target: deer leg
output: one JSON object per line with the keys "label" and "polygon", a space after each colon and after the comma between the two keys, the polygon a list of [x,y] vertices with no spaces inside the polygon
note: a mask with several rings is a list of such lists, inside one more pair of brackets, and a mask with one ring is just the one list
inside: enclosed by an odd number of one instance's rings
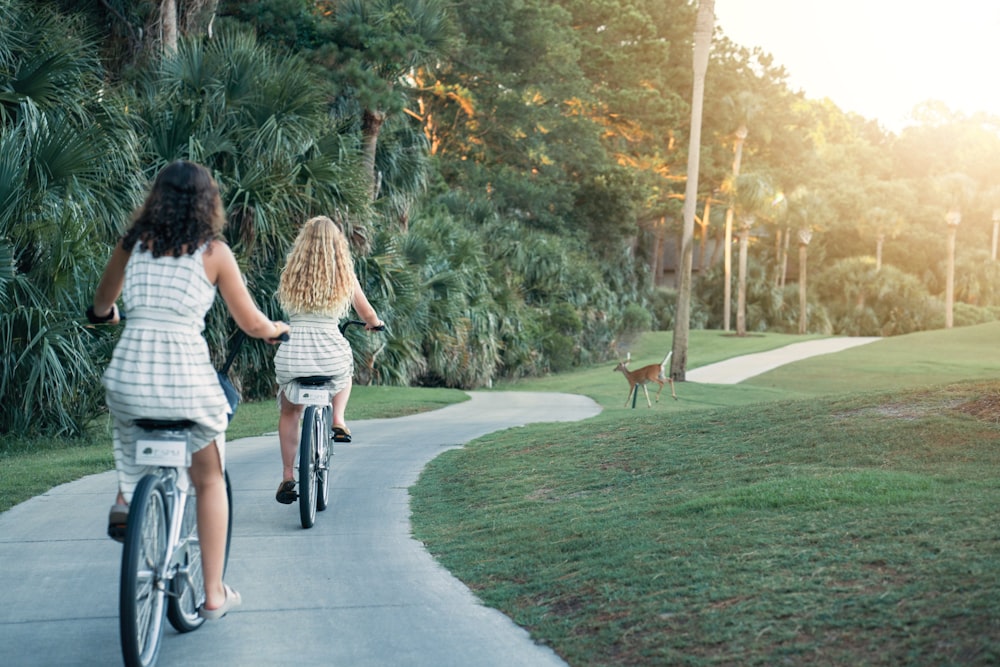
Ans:
{"label": "deer leg", "polygon": [[629,400],[631,399],[634,391],[636,391],[636,385],[631,385],[624,406],[624,407],[628,407]]}
{"label": "deer leg", "polygon": [[648,407],[651,408],[652,406],[648,392],[648,390],[646,384],[647,383],[643,383],[642,385],[647,403]]}
{"label": "deer leg", "polygon": [[672,378],[667,378],[670,384],[672,396],[674,400],[678,400],[678,398],[675,391],[675,387],[674,382]]}

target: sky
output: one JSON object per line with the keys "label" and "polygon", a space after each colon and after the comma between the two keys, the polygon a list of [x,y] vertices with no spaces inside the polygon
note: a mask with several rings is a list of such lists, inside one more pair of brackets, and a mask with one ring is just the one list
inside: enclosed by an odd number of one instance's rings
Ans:
{"label": "sky", "polygon": [[843,110],[877,120],[887,129],[895,132],[912,123],[913,107],[928,100],[943,101],[950,110],[967,114],[984,111],[1000,116],[1000,0],[715,0],[716,27],[735,43],[750,48],[757,46],[774,55],[775,63],[787,69],[789,86],[816,100],[827,98]]}

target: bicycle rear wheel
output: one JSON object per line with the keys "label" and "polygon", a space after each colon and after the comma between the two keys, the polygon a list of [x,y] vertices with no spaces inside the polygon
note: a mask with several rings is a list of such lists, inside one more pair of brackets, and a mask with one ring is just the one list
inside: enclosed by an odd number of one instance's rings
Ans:
{"label": "bicycle rear wheel", "polygon": [[318,444],[316,457],[317,479],[318,490],[317,495],[317,510],[322,511],[328,507],[329,501],[330,473],[330,460],[332,452],[332,441],[330,429],[331,407],[324,407],[317,410],[318,418],[315,423],[315,439]]}
{"label": "bicycle rear wheel", "polygon": [[166,555],[168,522],[166,499],[163,484],[158,476],[148,475],[141,480],[134,493],[130,507],[122,559],[119,598],[119,616],[122,654],[126,667],[146,667],[155,664],[160,648],[164,624],[165,592],[160,583]]}
{"label": "bicycle rear wheel", "polygon": [[311,528],[315,522],[317,507],[318,486],[317,481],[317,468],[315,464],[316,440],[316,423],[319,418],[316,406],[306,406],[303,417],[299,451],[299,504],[301,525],[305,529]]}
{"label": "bicycle rear wheel", "polygon": [[204,601],[204,582],[201,553],[197,530],[197,497],[191,493],[186,499],[179,541],[175,551],[178,564],[178,570],[170,581],[170,596],[167,601],[167,617],[173,627],[179,632],[183,633],[193,631],[205,622],[197,613],[198,608]]}
{"label": "bicycle rear wheel", "polygon": [[[187,498],[180,536],[180,543],[177,548],[179,569],[170,582],[171,593],[167,603],[167,617],[173,627],[180,633],[190,632],[200,627],[206,621],[198,615],[198,610],[205,600],[201,552],[197,529],[197,497],[192,494]],[[224,569],[227,564],[232,530],[232,493],[228,472],[225,472],[225,481],[229,512]]]}

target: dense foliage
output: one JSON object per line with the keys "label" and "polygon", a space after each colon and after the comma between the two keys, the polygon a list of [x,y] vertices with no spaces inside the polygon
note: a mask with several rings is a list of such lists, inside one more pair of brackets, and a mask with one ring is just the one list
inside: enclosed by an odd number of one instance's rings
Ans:
{"label": "dense foliage", "polygon": [[[105,260],[152,174],[170,160],[187,157],[210,166],[222,187],[229,218],[227,234],[261,308],[280,316],[273,294],[285,251],[300,222],[310,215],[344,209],[364,288],[390,327],[384,337],[353,335],[359,381],[474,388],[501,378],[541,374],[606,359],[623,351],[639,328],[672,327],[692,82],[691,51],[696,6],[684,0],[455,0],[178,0],[175,17],[158,1],[0,0],[0,322],[4,359],[0,385],[0,424],[19,431],[78,432],[101,405],[99,374],[116,333],[85,328],[79,322]],[[943,326],[947,277],[945,212],[960,211],[954,288],[956,325],[991,320],[1000,306],[993,219],[1000,191],[991,181],[1000,163],[999,118],[961,116],[934,102],[921,109],[921,122],[896,134],[789,88],[784,71],[768,54],[732,43],[718,25],[706,84],[691,326],[725,327],[726,220],[747,254],[741,323],[747,330],[887,335]],[[245,344],[234,371],[247,396],[270,395],[270,348]],[[208,339],[221,360],[234,329],[221,306],[210,315]]]}

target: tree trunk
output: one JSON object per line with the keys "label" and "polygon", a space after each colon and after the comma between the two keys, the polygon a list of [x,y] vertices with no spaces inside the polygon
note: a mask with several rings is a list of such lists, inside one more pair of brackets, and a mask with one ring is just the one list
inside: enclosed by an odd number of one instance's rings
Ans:
{"label": "tree trunk", "polygon": [[736,332],[738,336],[745,336],[747,332],[746,329],[746,306],[748,251],[748,246],[750,229],[749,225],[743,225],[740,230],[739,241],[738,291],[737,300],[737,313]]}
{"label": "tree trunk", "polygon": [[724,240],[724,290],[723,313],[723,330],[728,332],[731,328],[732,270],[732,252],[733,222],[734,212],[731,205],[727,210],[725,223]]}
{"label": "tree trunk", "polygon": [[946,302],[945,329],[953,328],[954,290],[955,250],[955,242],[957,229],[957,225],[948,225],[947,248]]}
{"label": "tree trunk", "polygon": [[708,237],[711,208],[711,193],[706,198],[700,225],[701,233],[701,239],[699,263],[697,270],[701,273],[705,271],[707,267]]}
{"label": "tree trunk", "polygon": [[691,109],[691,126],[685,195],[683,211],[682,253],[680,270],[680,280],[675,319],[670,377],[680,382],[685,379],[690,320],[691,272],[693,253],[693,231],[697,200],[704,89],[714,24],[714,0],[700,0],[697,14],[694,37],[693,72],[694,76]]}
{"label": "tree trunk", "polygon": [[798,325],[799,334],[805,334],[807,331],[807,251],[808,247],[806,243],[799,243],[799,250],[799,327]]}
{"label": "tree trunk", "polygon": [[884,234],[878,234],[876,238],[876,262],[875,271],[879,273],[881,268],[882,262],[882,254],[884,242]]}
{"label": "tree trunk", "polygon": [[162,48],[164,54],[172,54],[177,52],[178,42],[178,26],[177,22],[178,16],[177,4],[176,0],[162,0],[160,13],[162,36]]}
{"label": "tree trunk", "polygon": [[[733,209],[731,204],[726,216],[725,263],[724,270],[725,274],[724,291],[724,300],[723,327],[725,331],[730,331],[731,313],[731,286],[732,278],[731,274],[732,264],[731,252],[732,240]],[[737,139],[734,145],[734,158],[732,169],[734,182],[739,175],[741,167],[742,152],[745,140],[748,135],[748,129],[745,123],[738,128],[736,135]]]}
{"label": "tree trunk", "polygon": [[784,289],[787,283],[787,271],[790,240],[790,230],[786,227],[782,254],[783,258],[781,269],[781,275],[780,288]]}
{"label": "tree trunk", "polygon": [[372,201],[376,199],[379,193],[381,183],[380,178],[376,171],[376,151],[381,128],[386,118],[385,112],[367,109],[363,112],[362,123],[362,146],[363,156],[362,161],[366,175],[369,180],[369,194]]}

